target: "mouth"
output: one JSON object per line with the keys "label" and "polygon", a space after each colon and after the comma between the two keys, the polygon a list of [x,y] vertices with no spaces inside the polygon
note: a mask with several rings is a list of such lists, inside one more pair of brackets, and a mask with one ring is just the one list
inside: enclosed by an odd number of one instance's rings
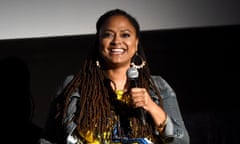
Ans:
{"label": "mouth", "polygon": [[110,51],[111,54],[123,54],[126,50],[127,49],[119,48],[111,48]]}

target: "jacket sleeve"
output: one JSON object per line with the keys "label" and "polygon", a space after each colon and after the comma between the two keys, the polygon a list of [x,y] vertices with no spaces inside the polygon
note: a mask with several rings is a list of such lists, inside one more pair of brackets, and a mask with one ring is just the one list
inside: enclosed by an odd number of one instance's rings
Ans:
{"label": "jacket sleeve", "polygon": [[180,110],[176,95],[174,91],[170,86],[162,77],[158,76],[152,76],[154,82],[160,90],[160,93],[162,97],[163,101],[163,107],[165,111],[167,114],[167,121],[165,129],[162,135],[163,139],[164,140],[165,140],[167,144],[189,144],[190,142],[190,138],[187,130],[184,123]]}
{"label": "jacket sleeve", "polygon": [[58,97],[62,91],[73,78],[73,76],[71,75],[69,76],[67,76],[63,83],[60,86],[57,92],[56,96],[53,100],[50,105],[48,116],[44,126],[42,134],[38,142],[38,144],[57,144],[58,139],[59,135],[62,135],[59,129],[61,129],[59,123],[59,121],[54,118],[56,114],[56,102],[58,98]]}

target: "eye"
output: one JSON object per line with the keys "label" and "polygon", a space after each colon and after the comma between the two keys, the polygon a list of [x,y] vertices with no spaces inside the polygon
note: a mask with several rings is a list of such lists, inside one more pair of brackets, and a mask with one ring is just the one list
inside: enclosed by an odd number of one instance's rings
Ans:
{"label": "eye", "polygon": [[128,33],[124,33],[121,35],[123,38],[127,38],[130,37],[130,34]]}
{"label": "eye", "polygon": [[108,38],[113,37],[113,34],[109,32],[106,32],[102,34],[103,39],[104,38]]}

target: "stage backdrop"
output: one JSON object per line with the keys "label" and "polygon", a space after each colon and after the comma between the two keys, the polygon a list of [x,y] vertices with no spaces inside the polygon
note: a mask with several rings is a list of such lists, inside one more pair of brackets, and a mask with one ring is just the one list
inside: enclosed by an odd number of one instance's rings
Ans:
{"label": "stage backdrop", "polygon": [[[238,122],[235,117],[237,110],[236,94],[231,96],[229,85],[226,79],[234,79],[234,73],[228,74],[225,70],[231,70],[231,66],[238,61],[233,57],[232,52],[240,47],[238,38],[240,30],[239,25],[221,26],[164,30],[142,31],[141,35],[143,44],[152,74],[161,75],[172,87],[176,92],[180,107],[187,127],[190,133],[192,144],[202,143],[209,144],[225,142],[228,140],[237,141],[236,134],[239,126],[231,125],[233,123],[237,124]],[[0,74],[5,81],[11,81],[7,94],[1,93],[1,98],[9,98],[13,100],[14,104],[8,103],[10,108],[17,110],[24,105],[24,100],[14,98],[23,96],[22,89],[26,89],[33,98],[34,106],[30,109],[34,110],[33,117],[33,121],[38,127],[42,128],[46,119],[51,99],[55,96],[58,87],[67,75],[73,74],[77,72],[81,66],[84,58],[87,54],[92,46],[95,38],[94,35],[77,35],[71,36],[18,39],[4,40],[0,41],[0,57],[2,62],[10,58],[20,62],[0,65],[1,71],[9,69],[9,73]],[[22,71],[23,66],[28,70]],[[22,63],[20,67],[18,63]]]}

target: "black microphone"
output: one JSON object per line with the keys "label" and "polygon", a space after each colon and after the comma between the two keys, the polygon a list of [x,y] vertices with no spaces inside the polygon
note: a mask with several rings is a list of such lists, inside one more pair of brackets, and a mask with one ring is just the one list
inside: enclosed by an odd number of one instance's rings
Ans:
{"label": "black microphone", "polygon": [[[139,74],[137,68],[133,67],[130,67],[127,71],[127,76],[130,83],[130,88],[138,87],[138,80]],[[143,108],[137,108],[138,112],[139,110],[141,120],[144,126],[146,124],[144,110]]]}

